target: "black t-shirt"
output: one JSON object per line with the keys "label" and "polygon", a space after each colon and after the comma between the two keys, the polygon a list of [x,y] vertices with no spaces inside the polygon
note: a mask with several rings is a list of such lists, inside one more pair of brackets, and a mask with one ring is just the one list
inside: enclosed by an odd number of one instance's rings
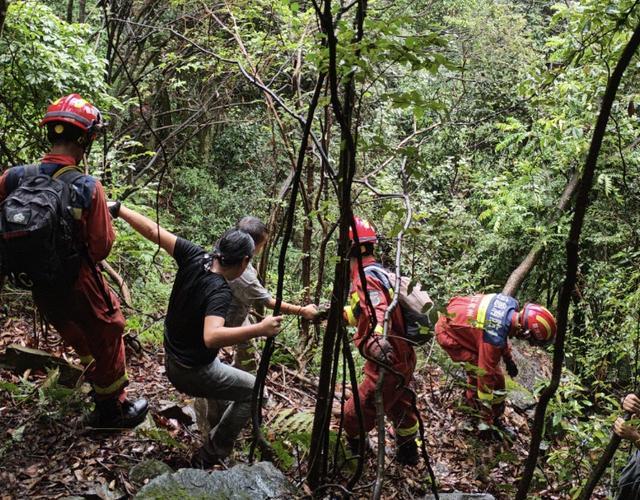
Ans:
{"label": "black t-shirt", "polygon": [[199,366],[211,363],[217,357],[218,349],[208,349],[204,343],[204,316],[217,316],[225,318],[232,298],[232,291],[223,276],[205,269],[204,259],[206,252],[200,247],[182,238],[178,238],[174,250],[174,257],[178,265],[178,270],[171,293],[165,324],[164,344],[166,353],[178,361],[189,366]]}

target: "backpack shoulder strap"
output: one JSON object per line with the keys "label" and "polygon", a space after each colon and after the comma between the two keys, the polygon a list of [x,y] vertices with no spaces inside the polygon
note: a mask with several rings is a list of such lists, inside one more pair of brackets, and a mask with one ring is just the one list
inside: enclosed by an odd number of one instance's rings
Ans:
{"label": "backpack shoulder strap", "polygon": [[34,177],[40,174],[40,164],[31,164],[25,166],[24,177],[22,178]]}
{"label": "backpack shoulder strap", "polygon": [[68,184],[72,184],[78,179],[85,175],[79,171],[77,167],[73,165],[69,165],[58,169],[53,175],[52,178],[59,179],[64,182]]}
{"label": "backpack shoulder strap", "polygon": [[393,285],[390,281],[389,277],[382,266],[378,264],[374,264],[367,266],[364,270],[366,275],[371,276],[375,278],[382,283],[383,286],[388,290],[393,289]]}

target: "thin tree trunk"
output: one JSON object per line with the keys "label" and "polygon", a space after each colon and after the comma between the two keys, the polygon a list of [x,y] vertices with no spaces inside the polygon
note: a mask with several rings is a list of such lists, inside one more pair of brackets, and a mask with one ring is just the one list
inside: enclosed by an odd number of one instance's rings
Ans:
{"label": "thin tree trunk", "polygon": [[[510,275],[503,289],[502,293],[507,295],[514,296],[517,292],[526,277],[539,260],[544,251],[544,246],[540,245],[536,245],[529,253],[516,269]],[[576,170],[571,177],[564,190],[557,204],[553,217],[549,218],[549,223],[556,218],[567,209],[574,194],[580,182],[580,172]]]}
{"label": "thin tree trunk", "polygon": [[[305,217],[303,231],[302,251],[304,255],[301,264],[302,270],[301,275],[302,285],[304,290],[303,303],[308,304],[311,300],[311,257],[313,229],[311,216],[310,212],[311,206],[305,207]],[[314,176],[315,172],[313,159],[307,160],[306,177],[306,187],[307,197],[312,195],[314,187]],[[301,322],[301,345],[307,345],[309,339],[310,321],[303,319]]]}
{"label": "thin tree trunk", "polygon": [[67,5],[66,18],[66,22],[68,23],[72,23],[73,21],[74,1],[75,0],[68,0]]}
{"label": "thin tree trunk", "polygon": [[[342,104],[339,89],[337,66],[337,50],[338,42],[334,29],[331,0],[325,0],[323,12],[314,2],[322,30],[326,36],[329,56],[328,77],[333,112],[340,127],[342,147],[340,151],[338,171],[338,201],[340,212],[338,250],[339,259],[335,267],[333,292],[331,296],[331,307],[323,341],[320,378],[311,439],[309,472],[307,478],[310,486],[313,490],[323,483],[326,476],[329,454],[329,426],[331,418],[331,403],[335,387],[331,384],[335,367],[339,360],[335,358],[335,353],[339,352],[336,343],[340,341],[339,328],[344,333],[342,322],[342,308],[347,296],[349,272],[347,255],[348,243],[348,226],[354,222],[351,210],[351,188],[356,167],[356,146],[352,129],[353,125],[352,119],[355,102],[355,82],[352,74],[348,75],[342,85],[343,89]],[[356,16],[358,30],[354,42],[359,42],[362,38],[362,23],[366,14],[366,1],[359,0]],[[360,435],[362,444],[365,440],[361,424]],[[358,386],[353,386],[354,397]],[[357,478],[352,478],[351,483],[357,482]],[[360,463],[357,471],[361,470]]]}
{"label": "thin tree trunk", "polygon": [[[542,393],[535,414],[529,452],[518,488],[516,500],[526,499],[536,465],[543,433],[546,410],[549,402],[558,388],[564,359],[564,345],[567,327],[569,305],[575,287],[579,258],[579,241],[583,224],[598,158],[614,100],[623,75],[640,43],[640,25],[638,25],[623,52],[608,82],[603,98],[600,113],[597,120],[577,197],[574,216],[567,244],[567,270],[558,305],[558,329],[555,344],[551,382]],[[580,498],[589,498],[599,479],[598,474],[593,474]]]}
{"label": "thin tree trunk", "polygon": [[79,0],[79,4],[78,21],[80,23],[84,23],[86,20],[86,0]]}
{"label": "thin tree trunk", "polygon": [[600,479],[605,472],[609,464],[613,458],[621,442],[621,437],[612,432],[612,434],[610,441],[604,451],[598,462],[592,471],[588,481],[580,495],[580,500],[589,500],[593,491],[597,485]]}
{"label": "thin tree trunk", "polygon": [[[273,314],[277,316],[280,312],[284,282],[286,254],[293,229],[297,196],[309,139],[311,133],[315,112],[321,92],[325,74],[321,73],[318,77],[315,90],[310,102],[307,114],[307,120],[303,133],[292,184],[290,200],[286,216],[286,223],[278,261],[278,280],[276,292],[276,301]],[[262,435],[260,428],[262,418],[261,412],[264,387],[271,357],[274,350],[274,338],[267,338],[259,366],[253,391],[252,404],[252,417],[254,441],[251,448],[250,457],[253,458],[254,445],[260,443],[263,453],[268,449],[268,444]]]}
{"label": "thin tree trunk", "polygon": [[3,30],[4,25],[6,17],[9,1],[10,0],[0,0],[0,37],[2,36]]}

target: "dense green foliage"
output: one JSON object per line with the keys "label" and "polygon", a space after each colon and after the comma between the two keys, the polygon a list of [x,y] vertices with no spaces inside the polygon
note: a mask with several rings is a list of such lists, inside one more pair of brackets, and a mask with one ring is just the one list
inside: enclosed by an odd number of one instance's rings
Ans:
{"label": "dense green foliage", "polygon": [[[354,210],[376,221],[390,251],[405,212],[399,201],[377,196],[406,190],[411,198],[415,219],[404,246],[403,265],[442,304],[455,294],[500,291],[511,272],[533,246],[542,245],[546,252],[519,290],[518,299],[554,306],[564,273],[569,215],[558,216],[553,209],[569,178],[582,168],[606,80],[640,16],[632,0],[570,2],[454,0],[419,2],[378,0],[370,2],[363,43],[354,47],[349,8],[338,23],[340,77],[355,73],[358,89],[355,118],[359,126]],[[300,126],[294,115],[304,116],[317,73],[328,66],[312,3],[281,0],[235,1],[214,10],[200,2],[123,1],[117,11],[89,10],[87,24],[64,22],[66,6],[49,7],[34,1],[12,1],[0,41],[0,165],[34,160],[45,147],[37,123],[48,100],[74,90],[95,101],[109,115],[110,129],[104,144],[96,144],[91,161],[113,197],[125,197],[182,235],[206,246],[247,212],[273,221],[272,254],[279,249],[284,186],[295,164]],[[637,63],[630,68],[619,91],[601,157],[582,242],[580,274],[570,317],[566,379],[550,413],[546,439],[558,445],[548,453],[548,462],[559,474],[560,490],[574,488],[590,466],[589,450],[604,445],[619,396],[637,387],[640,322],[640,179],[638,84],[640,73]],[[331,228],[338,217],[331,178],[314,145],[307,156],[293,242],[288,251],[284,298],[295,301],[328,299],[336,237]],[[161,313],[170,290],[172,263],[122,225],[112,260],[134,290],[134,308],[128,316],[128,330],[159,340]],[[281,339],[284,348],[277,361],[293,365],[302,358],[312,372],[317,370],[316,346],[299,341],[295,319]],[[341,147],[327,92],[323,95],[313,129],[335,163]],[[276,283],[275,258],[265,270],[267,285]],[[267,95],[250,78],[271,90]],[[274,94],[286,107],[274,104]]]}

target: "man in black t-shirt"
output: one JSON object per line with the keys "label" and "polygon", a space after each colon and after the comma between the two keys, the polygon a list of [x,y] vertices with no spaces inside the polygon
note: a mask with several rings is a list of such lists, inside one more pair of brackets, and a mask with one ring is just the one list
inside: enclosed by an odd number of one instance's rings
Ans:
{"label": "man in black t-shirt", "polygon": [[251,414],[251,400],[255,376],[222,363],[217,357],[219,348],[233,345],[260,336],[272,337],[280,332],[281,317],[268,316],[259,323],[240,327],[225,327],[225,317],[233,295],[227,282],[240,276],[248,266],[254,251],[254,242],[246,232],[235,230],[227,231],[216,244],[211,255],[200,247],[165,230],[149,219],[117,203],[109,204],[113,218],[119,215],[141,234],[159,245],[176,259],[178,268],[169,303],[165,324],[164,344],[167,376],[176,389],[191,396],[230,401],[229,406],[216,427],[211,430],[204,446],[193,456],[192,465],[207,468],[228,456],[238,435],[245,426]]}
{"label": "man in black t-shirt", "polygon": [[165,352],[178,362],[187,366],[196,366],[209,364],[216,358],[219,350],[206,348],[203,335],[205,316],[214,316],[225,317],[232,299],[232,292],[224,277],[217,273],[205,272],[203,265],[206,254],[204,249],[184,239],[177,237],[173,256],[178,265],[178,271],[175,278],[170,298],[165,321],[165,333],[164,340]]}

